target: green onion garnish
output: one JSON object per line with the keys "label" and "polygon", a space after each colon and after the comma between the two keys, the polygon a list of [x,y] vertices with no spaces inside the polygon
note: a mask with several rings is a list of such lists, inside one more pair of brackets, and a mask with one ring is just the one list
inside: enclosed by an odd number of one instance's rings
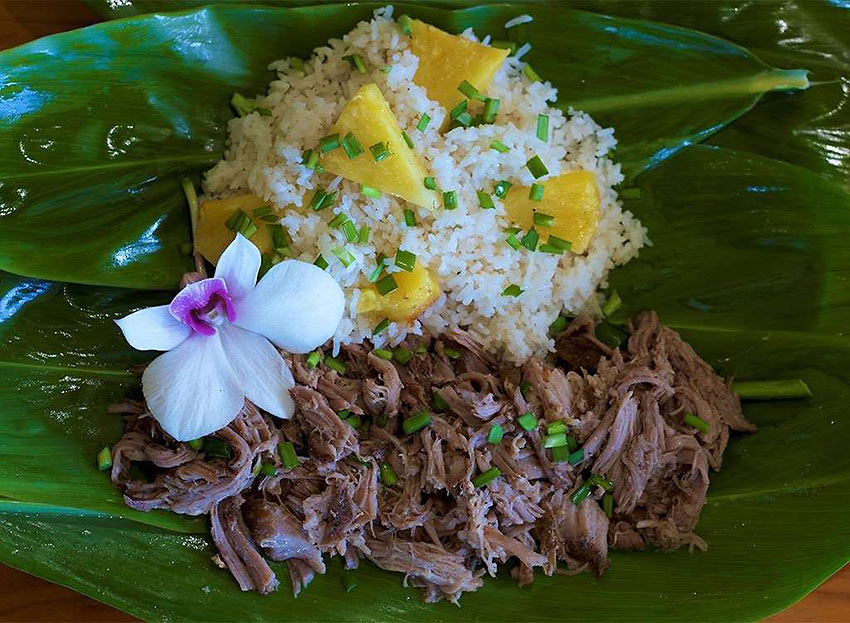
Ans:
{"label": "green onion garnish", "polygon": [[370,274],[368,279],[370,283],[374,283],[378,280],[385,269],[385,257],[383,253],[382,253],[377,256],[376,261],[376,267]]}
{"label": "green onion garnish", "polygon": [[395,257],[395,265],[408,272],[412,272],[414,270],[416,263],[416,255],[413,253],[405,250],[399,249]]}
{"label": "green onion garnish", "polygon": [[538,139],[544,142],[548,142],[549,119],[548,115],[543,114],[539,114],[537,120],[537,126],[536,135]]}
{"label": "green onion garnish", "polygon": [[500,106],[500,100],[496,98],[486,98],[481,120],[485,123],[493,123]]}
{"label": "green onion garnish", "polygon": [[473,121],[472,115],[467,112],[463,112],[457,116],[454,120],[456,124],[464,127],[468,127],[472,125]]}
{"label": "green onion garnish", "polygon": [[389,318],[384,318],[375,326],[373,330],[372,335],[377,335],[385,331],[389,327],[390,323]]}
{"label": "green onion garnish", "polygon": [[603,321],[596,326],[595,333],[595,337],[613,349],[618,348],[622,342],[626,340],[628,336],[625,332],[613,324],[607,321]]}
{"label": "green onion garnish", "polygon": [[306,365],[311,369],[315,369],[324,357],[322,351],[312,351],[308,356],[306,360]]}
{"label": "green onion garnish", "polygon": [[543,227],[551,227],[554,225],[555,217],[544,213],[535,212],[533,216],[533,221],[535,225]]}
{"label": "green onion garnish", "polygon": [[394,470],[390,464],[384,462],[379,465],[380,477],[383,484],[389,486],[394,485],[397,481],[397,476]]}
{"label": "green onion garnish", "polygon": [[268,476],[274,476],[276,473],[276,468],[274,464],[262,463],[259,470],[259,473]]}
{"label": "green onion garnish", "polygon": [[398,19],[398,24],[403,34],[408,35],[408,36],[412,35],[412,20],[409,15],[403,14]]}
{"label": "green onion garnish", "polygon": [[196,450],[196,451],[201,449],[203,445],[203,441],[200,437],[196,439],[190,440],[187,444],[191,449]]}
{"label": "green onion garnish", "polygon": [[533,226],[521,239],[521,244],[525,247],[531,251],[535,251],[540,237]]}
{"label": "green onion garnish", "polygon": [[337,247],[332,250],[333,253],[345,267],[349,266],[355,261],[355,257],[345,248]]}
{"label": "green onion garnish", "polygon": [[362,423],[360,416],[354,415],[345,420],[351,427],[355,429],[359,429]]}
{"label": "green onion garnish", "polygon": [[424,187],[431,190],[435,190],[437,186],[436,185],[435,178],[433,177],[425,177],[423,181],[423,183]]}
{"label": "green onion garnish", "polygon": [[430,425],[432,421],[429,412],[421,412],[402,421],[402,426],[404,433],[409,435]]}
{"label": "green onion garnish", "polygon": [[592,490],[592,486],[585,483],[574,492],[570,497],[570,498],[574,505],[578,506],[591,494]]}
{"label": "green onion garnish", "polygon": [[278,444],[278,453],[285,469],[291,469],[298,466],[301,463],[297,456],[292,442],[287,441]]}
{"label": "green onion garnish", "polygon": [[533,82],[537,82],[542,80],[535,70],[532,68],[530,64],[525,64],[521,71],[527,78]]}
{"label": "green onion garnish", "polygon": [[314,261],[313,264],[320,268],[322,271],[328,268],[329,264],[321,254],[319,254]]}
{"label": "green onion garnish", "polygon": [[96,458],[97,467],[99,471],[106,471],[112,467],[112,463],[111,450],[109,446],[105,446],[97,453]]}
{"label": "green onion garnish", "polygon": [[613,290],[609,296],[608,300],[606,302],[602,307],[602,312],[604,316],[608,317],[621,307],[622,303],[622,300],[618,294],[617,290]]}
{"label": "green onion garnish", "polygon": [[[530,189],[529,195],[529,199],[536,201],[542,201],[544,193],[544,184],[533,183]],[[537,216],[535,213],[535,217]]]}
{"label": "green onion garnish", "polygon": [[256,217],[261,217],[272,213],[272,209],[269,205],[265,205],[254,209],[253,208],[252,215]]}
{"label": "green onion garnish", "polygon": [[356,227],[352,221],[348,220],[341,225],[341,229],[345,237],[348,242],[357,242],[359,238],[359,233]]}
{"label": "green onion garnish", "polygon": [[416,129],[421,132],[424,132],[427,128],[432,118],[426,113],[422,113],[422,114],[416,126]]}
{"label": "green onion garnish", "polygon": [[570,452],[574,452],[578,447],[578,443],[577,441],[572,435],[568,435],[567,438],[567,446]]}
{"label": "green onion garnish", "polygon": [[364,150],[351,131],[342,139],[342,146],[348,158],[353,159],[362,154]]}
{"label": "green onion garnish", "polygon": [[240,93],[236,92],[233,95],[230,101],[232,107],[239,117],[244,117],[252,112],[256,107],[256,102],[241,95]]}
{"label": "green onion garnish", "polygon": [[384,142],[380,142],[371,146],[370,150],[376,163],[377,163],[390,156],[391,152],[387,146]]}
{"label": "green onion garnish", "polygon": [[462,354],[461,352],[455,349],[448,347],[444,347],[443,350],[444,354],[451,359],[455,359],[455,360],[460,358]]}
{"label": "green onion garnish", "polygon": [[501,470],[497,467],[491,467],[472,479],[472,484],[477,488],[483,487],[493,480],[501,475]]}
{"label": "green onion garnish", "polygon": [[304,156],[302,159],[302,163],[306,168],[311,169],[315,169],[319,161],[319,157],[320,155],[318,151],[310,150],[304,151]]}
{"label": "green onion garnish", "polygon": [[477,195],[479,202],[480,207],[483,209],[495,209],[495,205],[492,198],[486,193],[482,191],[477,191]]}
{"label": "green onion garnish", "polygon": [[482,101],[486,101],[487,98],[478,91],[475,86],[468,82],[469,81],[463,80],[457,88],[464,95],[470,100],[475,99]]}
{"label": "green onion garnish", "polygon": [[752,381],[746,382],[734,382],[732,388],[742,400],[777,400],[807,398],[813,395],[807,384],[801,379],[784,379],[782,380]]}
{"label": "green onion garnish", "polygon": [[390,273],[382,278],[375,282],[376,291],[384,297],[397,289],[398,285],[394,278]]}
{"label": "green onion garnish", "polygon": [[416,226],[417,222],[415,213],[410,209],[404,209],[403,213],[404,217],[404,221],[406,226],[411,227]]}
{"label": "green onion garnish", "polygon": [[408,349],[399,347],[393,353],[394,359],[403,365],[407,365],[413,356],[412,352]]}
{"label": "green onion garnish", "polygon": [[640,199],[641,195],[641,192],[640,188],[633,187],[635,188],[627,188],[620,191],[619,196],[623,199]]}
{"label": "green onion garnish", "polygon": [[490,144],[490,148],[497,151],[501,153],[506,153],[510,150],[505,144],[498,140],[493,140]]}
{"label": "green onion garnish", "polygon": [[347,215],[343,213],[339,213],[334,216],[334,218],[329,222],[329,226],[333,228],[337,228],[344,223],[348,221]]}
{"label": "green onion garnish", "polygon": [[539,247],[538,246],[538,251],[551,254],[559,255],[564,252],[559,248],[546,243],[541,243]]}
{"label": "green onion garnish", "polygon": [[322,209],[322,205],[327,194],[322,187],[318,187],[311,200],[309,205],[313,210],[318,211]]}
{"label": "green onion garnish", "polygon": [[558,316],[549,327],[549,331],[553,334],[557,334],[565,330],[568,324],[567,318],[563,316]]}
{"label": "green onion garnish", "polygon": [[569,452],[568,448],[565,446],[560,446],[552,448],[552,458],[553,462],[559,463],[564,462],[568,460]]}
{"label": "green onion garnish", "polygon": [[205,437],[203,440],[203,449],[204,453],[211,457],[229,459],[231,455],[230,447],[224,440],[213,437]]}
{"label": "green onion garnish", "polygon": [[587,479],[587,484],[591,486],[599,486],[603,488],[607,492],[613,491],[614,487],[614,482],[604,477],[599,474],[592,474],[590,478]]}
{"label": "green onion garnish", "polygon": [[441,395],[438,390],[434,390],[432,397],[432,405],[436,410],[441,411],[446,411],[449,407],[448,403],[445,400]]}
{"label": "green onion garnish", "polygon": [[554,235],[550,235],[548,239],[548,244],[559,249],[563,251],[570,251],[572,246],[571,242],[562,239]]}
{"label": "green onion garnish", "polygon": [[330,135],[323,137],[319,140],[319,145],[321,152],[325,153],[336,149],[340,147],[340,140],[338,132]]}
{"label": "green onion garnish", "polygon": [[365,225],[361,227],[358,233],[357,242],[360,244],[365,244],[369,242],[370,232],[370,227]]}
{"label": "green onion garnish", "polygon": [[336,358],[331,356],[324,357],[324,364],[329,368],[335,371],[340,374],[345,374],[347,367],[345,363]]}
{"label": "green onion garnish", "polygon": [[611,493],[605,493],[602,499],[602,503],[603,511],[609,519],[613,516],[613,497]]}
{"label": "green onion garnish", "polygon": [[[547,425],[547,434],[551,435],[559,433],[566,433],[567,428],[565,423],[562,421],[555,421]],[[563,444],[561,445],[566,445],[566,439]]]}
{"label": "green onion garnish", "polygon": [[406,131],[402,131],[401,135],[403,139],[409,148],[412,149],[414,148],[414,144],[410,137],[409,136]]}
{"label": "green onion garnish", "polygon": [[494,189],[494,193],[498,198],[503,199],[507,194],[512,184],[505,180],[501,180],[495,185]]}
{"label": "green onion garnish", "polygon": [[527,431],[531,431],[536,428],[538,423],[537,419],[532,412],[527,412],[519,417],[517,421],[523,429]]}
{"label": "green onion garnish", "polygon": [[414,353],[418,355],[423,355],[427,353],[427,348],[424,344],[420,344],[414,349]]}
{"label": "green onion garnish", "polygon": [[450,119],[455,120],[462,114],[466,113],[468,105],[468,100],[463,100],[455,106],[450,112]]}
{"label": "green onion garnish", "polygon": [[495,445],[500,444],[503,438],[504,433],[504,429],[500,424],[492,425],[488,435],[488,443]]}
{"label": "green onion garnish", "polygon": [[710,429],[709,423],[705,420],[694,414],[690,413],[686,413],[683,418],[685,423],[699,430],[704,433],[708,433]]}
{"label": "green onion garnish", "polygon": [[579,463],[584,460],[584,449],[580,448],[570,454],[568,458],[568,463],[573,466]]}
{"label": "green onion garnish", "polygon": [[511,55],[515,53],[518,47],[516,42],[501,40],[492,40],[489,46],[501,49],[505,49],[509,50]]}
{"label": "green onion garnish", "polygon": [[392,360],[393,354],[391,350],[381,349],[374,349],[372,352],[374,355],[382,359],[388,360]]}
{"label": "green onion garnish", "polygon": [[557,432],[548,434],[544,438],[544,448],[567,447],[566,432]]}
{"label": "green onion garnish", "polygon": [[502,296],[518,297],[523,291],[519,286],[515,284],[511,284],[502,292]]}
{"label": "green onion garnish", "polygon": [[366,65],[362,57],[358,54],[344,55],[341,59],[348,61],[352,66],[355,69],[361,74],[367,73]]}
{"label": "green onion garnish", "polygon": [[539,156],[535,155],[530,159],[526,162],[526,166],[535,178],[539,178],[549,173],[547,168]]}
{"label": "green onion garnish", "polygon": [[443,202],[445,210],[455,210],[458,206],[457,194],[456,191],[447,191],[443,193]]}
{"label": "green onion garnish", "polygon": [[514,233],[512,233],[506,238],[506,242],[515,250],[519,250],[521,244]]}

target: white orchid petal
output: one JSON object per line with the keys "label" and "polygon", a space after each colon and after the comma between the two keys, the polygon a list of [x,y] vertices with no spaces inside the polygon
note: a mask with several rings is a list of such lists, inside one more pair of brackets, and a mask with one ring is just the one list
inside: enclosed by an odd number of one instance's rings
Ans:
{"label": "white orchid petal", "polygon": [[168,351],[177,346],[192,334],[192,329],[174,318],[169,311],[169,305],[163,305],[140,310],[115,321],[130,346],[138,350],[149,350]]}
{"label": "white orchid petal", "polygon": [[271,268],[249,294],[240,302],[234,324],[265,336],[283,350],[294,353],[305,353],[321,345],[334,334],[344,311],[344,294],[337,282],[327,273],[312,264],[295,260],[287,260]]}
{"label": "white orchid petal", "polygon": [[240,385],[248,400],[273,415],[286,419],[291,418],[294,412],[294,403],[288,392],[295,384],[294,379],[286,362],[274,346],[264,336],[230,325],[222,325],[219,331],[223,348],[230,364],[239,381]]}
{"label": "white orchid petal", "polygon": [[179,441],[188,441],[214,432],[230,423],[239,413],[244,403],[244,396],[239,382],[227,358],[218,335],[208,336],[194,334],[176,348],[156,358],[146,369],[142,378],[143,391],[148,407],[155,418],[166,432]]}
{"label": "white orchid petal", "polygon": [[261,263],[261,255],[259,249],[239,232],[234,239],[228,246],[221,255],[216,266],[215,277],[225,279],[228,293],[234,301],[240,300],[254,288]]}

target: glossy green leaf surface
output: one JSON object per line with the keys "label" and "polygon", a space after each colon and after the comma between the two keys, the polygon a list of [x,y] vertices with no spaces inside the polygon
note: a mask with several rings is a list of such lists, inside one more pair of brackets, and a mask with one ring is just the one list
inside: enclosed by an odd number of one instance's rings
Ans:
{"label": "glossy green leaf surface", "polygon": [[[0,119],[11,128],[0,135],[0,269],[27,276],[80,283],[149,288],[170,288],[189,264],[177,251],[190,235],[178,181],[185,175],[196,176],[215,162],[223,151],[230,93],[236,90],[252,93],[264,90],[271,77],[265,68],[273,58],[305,54],[369,16],[378,3],[289,9],[219,6],[188,13],[116,21],[34,42],[0,55]],[[805,72],[772,69],[742,48],[709,35],[672,26],[534,4],[525,7],[537,21],[509,31],[509,36],[532,42],[529,59],[538,72],[562,90],[559,104],[588,111],[602,124],[617,126],[617,159],[631,175],[712,134],[748,110],[765,91],[806,85]],[[480,35],[504,36],[504,23],[518,12],[508,4],[453,11],[401,4],[396,7],[456,33],[472,25]],[[41,77],[62,74],[63,81],[46,81]]]}

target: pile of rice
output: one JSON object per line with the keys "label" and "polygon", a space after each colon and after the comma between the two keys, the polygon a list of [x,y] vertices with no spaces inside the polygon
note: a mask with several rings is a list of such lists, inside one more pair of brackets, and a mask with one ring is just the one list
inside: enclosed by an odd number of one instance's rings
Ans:
{"label": "pile of rice", "polygon": [[[373,20],[359,23],[350,33],[317,49],[301,71],[288,58],[270,64],[278,77],[257,104],[272,111],[271,117],[255,113],[230,121],[227,154],[206,176],[204,189],[208,196],[221,197],[248,192],[263,197],[284,214],[281,221],[292,237],[296,258],[312,263],[320,252],[330,264],[329,270],[346,292],[347,310],[334,337],[335,345],[371,339],[376,318],[357,314],[358,299],[380,251],[391,257],[399,247],[417,254],[417,261],[436,274],[444,294],[413,324],[395,323],[373,341],[394,346],[409,334],[437,333],[451,326],[467,327],[486,347],[518,363],[554,348],[547,329],[560,313],[599,312],[599,288],[605,288],[609,271],[635,257],[645,241],[645,230],[632,214],[623,210],[613,187],[623,180],[619,166],[606,157],[617,144],[611,128],[603,129],[586,114],[552,108],[558,93],[549,82],[532,82],[521,74],[522,58],[508,57],[485,93],[502,101],[495,124],[439,132],[447,113],[412,81],[418,62],[388,8],[376,10]],[[389,103],[401,128],[406,130],[440,190],[457,190],[459,207],[452,211],[423,209],[388,195],[373,199],[363,196],[360,185],[325,173],[318,175],[301,164],[303,150],[315,147],[337,119],[349,98],[364,84],[376,82]],[[585,254],[559,256],[509,247],[503,229],[511,226],[497,197],[495,210],[480,209],[476,190],[491,192],[498,179],[526,186],[535,181],[524,163],[537,153],[554,176],[570,170],[592,170],[600,187],[602,215],[596,235]],[[328,226],[329,220],[342,211],[359,227],[370,226],[372,235],[368,244],[347,244],[341,231]],[[315,213],[308,205],[318,185],[341,191],[335,207]],[[549,114],[550,134],[548,143],[536,138],[537,115]],[[360,53],[370,70],[361,75],[342,57]],[[346,268],[332,252],[345,246],[356,259]],[[406,227],[402,210],[414,209],[418,226]],[[423,112],[433,119],[424,133],[414,129]],[[488,147],[494,138],[511,148],[502,154]],[[512,283],[524,291],[516,298],[501,294]],[[470,28],[461,35],[477,41]],[[378,70],[390,64],[387,74]]]}

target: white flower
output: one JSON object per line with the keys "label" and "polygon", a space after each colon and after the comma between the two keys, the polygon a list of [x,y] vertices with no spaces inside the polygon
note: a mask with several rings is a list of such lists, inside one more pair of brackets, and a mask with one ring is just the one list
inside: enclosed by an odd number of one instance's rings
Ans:
{"label": "white flower", "polygon": [[289,259],[272,267],[257,284],[257,277],[261,262],[260,250],[240,234],[235,239],[220,257],[214,277],[187,285],[168,305],[143,309],[116,321],[130,345],[136,349],[169,351],[153,360],[142,376],[143,391],[150,411],[166,432],[179,441],[196,439],[226,426],[238,415],[246,398],[265,411],[282,418],[291,418],[295,406],[288,392],[295,384],[288,366],[275,347],[294,353],[305,353],[321,345],[334,334],[344,310],[344,294],[335,280],[315,265]]}

